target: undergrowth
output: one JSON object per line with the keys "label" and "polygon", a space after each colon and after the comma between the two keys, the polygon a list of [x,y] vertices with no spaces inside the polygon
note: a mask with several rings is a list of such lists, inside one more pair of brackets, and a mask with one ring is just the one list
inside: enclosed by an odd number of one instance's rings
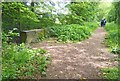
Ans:
{"label": "undergrowth", "polygon": [[108,33],[108,35],[106,37],[106,42],[105,40],[106,45],[110,48],[110,51],[116,54],[120,54],[120,47],[119,42],[120,34],[119,29],[117,25],[113,23],[108,23],[105,28]]}
{"label": "undergrowth", "polygon": [[48,31],[48,35],[51,37],[53,37],[57,38],[58,41],[67,42],[71,41],[75,42],[76,41],[81,41],[90,37],[88,36],[91,36],[91,33],[97,28],[97,24],[96,26],[97,23],[93,23],[89,24],[87,23],[86,25],[82,26],[81,26],[77,24],[66,25],[58,26],[49,27],[47,30]]}
{"label": "undergrowth", "polygon": [[114,67],[112,68],[104,68],[102,69],[104,78],[108,79],[110,81],[117,81],[118,78],[119,80],[119,70],[120,68]]}
{"label": "undergrowth", "polygon": [[[117,25],[112,22],[113,23],[107,23],[106,27],[105,28],[108,33],[106,37],[106,38],[105,42],[108,47],[109,47],[111,52],[115,54],[120,54],[120,49],[119,42],[120,32],[118,32],[119,30]],[[119,73],[120,67],[118,66],[119,67],[105,68],[102,69],[103,75],[103,77],[109,80],[110,81],[119,81],[120,78],[118,77],[120,76]],[[118,57],[114,59],[114,61],[118,61],[119,63],[120,59],[119,57]]]}
{"label": "undergrowth", "polygon": [[50,62],[50,57],[47,53],[46,55],[47,51],[40,48],[41,49],[33,49],[29,47],[28,47],[23,43],[18,45],[14,43],[10,42],[8,44],[7,39],[8,41],[7,36],[5,33],[3,33],[2,38],[3,42],[2,43],[2,78],[3,80],[10,79],[17,79],[22,78],[22,79],[26,77],[26,78],[33,77],[33,79],[36,74],[46,75],[46,72],[47,66]]}

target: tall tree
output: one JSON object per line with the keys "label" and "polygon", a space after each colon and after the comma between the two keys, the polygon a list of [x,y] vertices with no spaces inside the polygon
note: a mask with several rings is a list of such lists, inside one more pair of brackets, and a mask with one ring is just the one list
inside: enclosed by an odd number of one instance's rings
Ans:
{"label": "tall tree", "polygon": [[22,3],[18,2],[20,3],[16,2],[4,2],[6,3],[2,3],[2,24],[3,30],[8,30],[13,28],[17,28],[22,30],[25,29],[30,29],[37,26],[34,25],[38,22],[39,22],[39,21],[36,14],[30,10],[27,6]]}
{"label": "tall tree", "polygon": [[120,24],[120,1],[115,4],[116,14],[116,21],[119,26]]}
{"label": "tall tree", "polygon": [[73,24],[71,23],[77,24],[81,24],[85,21],[93,21],[96,15],[98,3],[88,2],[73,2],[67,6],[69,9],[71,13],[70,15],[69,13],[69,16],[67,18],[68,21],[66,21],[70,23],[68,24]]}

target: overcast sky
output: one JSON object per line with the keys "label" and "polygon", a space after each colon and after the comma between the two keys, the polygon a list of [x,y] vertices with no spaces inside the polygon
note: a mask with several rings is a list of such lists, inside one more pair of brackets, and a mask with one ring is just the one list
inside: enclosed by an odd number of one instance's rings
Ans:
{"label": "overcast sky", "polygon": [[50,0],[53,1],[55,3],[55,7],[57,11],[55,12],[60,13],[67,14],[68,13],[68,9],[64,7],[66,6],[66,5],[70,3],[70,1],[60,0]]}
{"label": "overcast sky", "polygon": [[[56,10],[56,12],[53,12],[54,14],[57,14],[57,13],[63,13],[63,14],[67,14],[69,10],[67,8],[65,8],[66,5],[69,4],[71,1],[77,1],[77,2],[81,2],[81,1],[97,1],[97,0],[42,0],[45,1],[47,3],[48,1],[52,1],[53,2],[53,6],[55,7]],[[101,2],[112,2],[113,0],[101,0]],[[120,0],[115,0],[115,1],[120,1]],[[100,0],[98,0],[99,2]],[[58,12],[56,13],[56,12]],[[31,0],[32,1],[32,0]],[[39,1],[40,1],[40,0]]]}

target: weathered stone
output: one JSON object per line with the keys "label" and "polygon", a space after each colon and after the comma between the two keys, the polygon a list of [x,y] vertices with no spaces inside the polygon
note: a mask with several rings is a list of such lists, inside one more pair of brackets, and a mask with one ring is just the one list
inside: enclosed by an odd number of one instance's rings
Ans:
{"label": "weathered stone", "polygon": [[27,43],[38,42],[39,41],[39,37],[42,35],[45,35],[45,30],[43,29],[36,29],[32,30],[27,30],[21,31],[20,35],[21,41],[22,42]]}

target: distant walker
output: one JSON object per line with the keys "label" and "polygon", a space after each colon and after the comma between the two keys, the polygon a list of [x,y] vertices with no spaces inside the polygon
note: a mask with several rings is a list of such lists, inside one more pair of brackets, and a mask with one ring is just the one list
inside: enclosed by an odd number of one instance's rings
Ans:
{"label": "distant walker", "polygon": [[106,19],[102,19],[101,22],[101,27],[104,27],[106,24]]}

